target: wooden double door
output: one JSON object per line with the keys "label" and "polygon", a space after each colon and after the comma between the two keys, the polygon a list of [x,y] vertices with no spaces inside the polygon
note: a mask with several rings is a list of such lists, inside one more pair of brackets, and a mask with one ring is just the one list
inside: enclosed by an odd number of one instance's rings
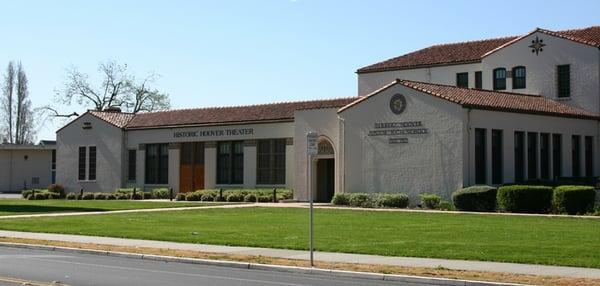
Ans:
{"label": "wooden double door", "polygon": [[180,153],[180,192],[189,192],[197,190],[204,189],[204,174],[205,170],[204,161],[204,142],[187,142],[181,144]]}

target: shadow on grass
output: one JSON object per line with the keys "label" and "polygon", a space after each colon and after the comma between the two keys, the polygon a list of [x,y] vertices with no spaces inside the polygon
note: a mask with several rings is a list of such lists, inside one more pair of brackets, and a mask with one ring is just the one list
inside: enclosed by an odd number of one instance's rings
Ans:
{"label": "shadow on grass", "polygon": [[65,212],[86,212],[101,211],[105,211],[105,209],[99,208],[95,208],[75,207],[67,206],[63,207],[57,206],[51,206],[29,205],[2,205],[0,202],[0,213],[7,213],[3,215],[12,215],[10,214],[18,215],[22,213],[42,213]]}

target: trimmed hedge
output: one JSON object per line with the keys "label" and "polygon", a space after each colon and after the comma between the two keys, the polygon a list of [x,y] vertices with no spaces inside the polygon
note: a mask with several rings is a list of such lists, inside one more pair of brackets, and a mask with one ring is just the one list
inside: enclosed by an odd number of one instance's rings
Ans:
{"label": "trimmed hedge", "polygon": [[419,195],[421,200],[421,207],[428,209],[436,209],[438,208],[441,201],[441,197],[437,195],[433,194],[424,193]]}
{"label": "trimmed hedge", "polygon": [[464,188],[453,193],[452,198],[453,203],[457,210],[464,211],[491,212],[496,211],[497,201],[497,189],[493,187],[489,186],[471,186],[473,187]]}
{"label": "trimmed hedge", "polygon": [[552,201],[553,191],[552,187],[541,186],[513,185],[511,186],[503,186],[498,189],[497,198],[499,208],[507,212],[528,213],[549,213],[552,207]]}
{"label": "trimmed hedge", "polygon": [[555,212],[560,213],[565,213],[573,215],[576,214],[584,214],[593,212],[594,208],[596,193],[593,187],[587,186],[576,186],[573,185],[569,186],[560,186],[554,189],[553,204]]}
{"label": "trimmed hedge", "polygon": [[404,208],[408,207],[409,201],[408,195],[401,193],[394,194],[388,193],[338,193],[333,196],[331,203],[335,205],[341,205],[357,207],[372,208],[374,207],[379,208]]}

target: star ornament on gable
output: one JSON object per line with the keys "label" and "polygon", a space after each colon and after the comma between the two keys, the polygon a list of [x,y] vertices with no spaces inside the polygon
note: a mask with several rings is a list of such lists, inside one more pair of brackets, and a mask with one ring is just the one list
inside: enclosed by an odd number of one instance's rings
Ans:
{"label": "star ornament on gable", "polygon": [[536,39],[531,41],[533,43],[528,47],[532,49],[532,53],[536,52],[534,53],[537,55],[541,52],[543,51],[543,47],[547,45],[543,43],[543,39],[539,39],[536,35]]}

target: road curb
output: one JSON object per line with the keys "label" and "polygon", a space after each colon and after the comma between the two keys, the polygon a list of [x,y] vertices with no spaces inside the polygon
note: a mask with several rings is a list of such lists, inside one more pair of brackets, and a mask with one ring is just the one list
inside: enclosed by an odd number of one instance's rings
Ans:
{"label": "road curb", "polygon": [[263,264],[229,261],[203,259],[168,256],[97,250],[66,247],[53,246],[6,242],[0,242],[0,246],[37,250],[58,251],[68,253],[88,254],[127,258],[134,259],[141,259],[155,261],[172,262],[234,268],[254,270],[261,270],[305,274],[315,274],[336,277],[341,277],[409,283],[417,283],[423,285],[471,286],[523,286],[525,284],[505,283],[467,280],[404,275],[361,272],[339,270],[316,268]]}

